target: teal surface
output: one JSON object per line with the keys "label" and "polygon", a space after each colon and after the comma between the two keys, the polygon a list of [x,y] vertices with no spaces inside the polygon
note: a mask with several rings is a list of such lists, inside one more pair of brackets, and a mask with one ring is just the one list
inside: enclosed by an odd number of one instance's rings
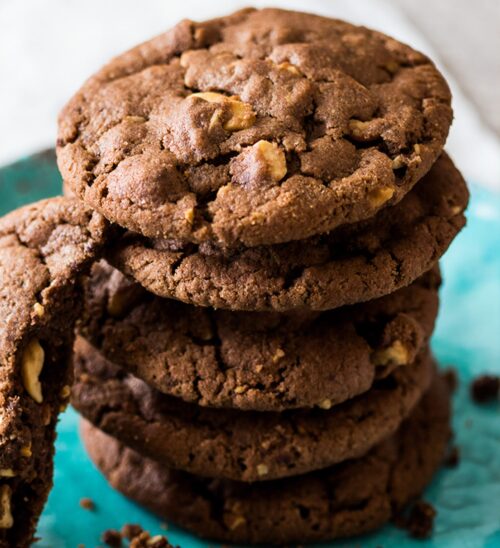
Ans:
{"label": "teal surface", "polygon": [[[442,366],[452,365],[459,370],[460,386],[454,400],[456,441],[461,451],[461,462],[457,469],[446,469],[439,473],[424,496],[436,506],[438,512],[433,539],[423,542],[409,539],[404,532],[389,525],[375,534],[346,542],[329,543],[322,546],[347,547],[480,547],[487,548],[500,547],[500,403],[483,406],[474,405],[468,397],[468,386],[472,377],[483,372],[500,372],[500,196],[473,187],[467,227],[456,240],[442,262],[445,283],[442,292],[442,308],[432,345]],[[124,523],[136,522],[154,533],[163,533],[160,520],[140,508],[112,490],[87,458],[78,437],[78,418],[71,408],[61,417],[57,447],[55,485],[39,526],[39,547],[64,548],[84,544],[87,548],[99,545],[100,534],[107,528],[120,528]],[[59,193],[60,181],[51,153],[43,153],[0,170],[0,214],[34,199]],[[168,535],[171,542],[185,548],[195,548],[209,545],[169,525]],[[90,497],[97,503],[96,512],[90,512],[78,507],[81,497]]]}

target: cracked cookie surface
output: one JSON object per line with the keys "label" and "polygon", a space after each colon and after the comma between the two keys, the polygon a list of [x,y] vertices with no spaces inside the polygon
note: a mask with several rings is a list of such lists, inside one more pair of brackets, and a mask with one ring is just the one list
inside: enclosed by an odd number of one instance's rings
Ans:
{"label": "cracked cookie surface", "polygon": [[79,197],[116,223],[149,237],[175,238],[195,243],[212,242],[224,247],[265,245],[303,239],[349,223],[372,217],[379,209],[396,204],[429,169],[443,148],[452,118],[449,87],[429,58],[383,34],[337,20],[297,12],[251,9],[202,23],[183,21],[171,30],[119,56],[88,80],[60,113],[57,148],[58,164],[65,180]]}
{"label": "cracked cookie surface", "polygon": [[395,435],[358,459],[302,476],[249,485],[225,480],[212,480],[169,469],[127,448],[86,422],[82,426],[83,439],[91,458],[114,487],[133,500],[145,506],[165,520],[172,522],[200,536],[221,542],[283,544],[310,542],[359,535],[380,527],[413,498],[419,496],[443,460],[450,435],[449,414],[449,390],[441,378],[436,378],[429,391]]}
{"label": "cracked cookie surface", "polygon": [[213,409],[186,403],[179,399],[162,394],[105,359],[101,354],[79,337],[75,346],[75,382],[72,392],[72,405],[86,418],[98,427],[133,448],[167,466],[206,476],[246,481],[266,480],[295,475],[322,468],[363,454],[383,439],[394,433],[416,404],[431,382],[434,366],[427,349],[420,353],[411,366],[396,369],[390,376],[375,383],[369,392],[327,410],[321,409],[292,410],[279,413]]}
{"label": "cracked cookie surface", "polygon": [[37,521],[52,484],[52,465],[57,417],[60,411],[69,402],[71,377],[70,368],[74,325],[82,303],[81,277],[99,253],[104,241],[107,224],[101,216],[74,200],[55,198],[33,204],[15,211],[0,219],[0,540],[0,548],[31,546]]}
{"label": "cracked cookie surface", "polygon": [[162,392],[202,406],[268,411],[317,406],[326,409],[367,391],[376,380],[386,376],[397,367],[409,367],[432,333],[438,306],[439,273],[437,268],[426,274],[411,285],[381,299],[327,312],[258,313],[225,311],[198,307],[154,296],[102,261],[95,265],[86,287],[85,309],[78,331],[109,359]]}
{"label": "cracked cookie surface", "polygon": [[447,155],[443,154],[429,172],[399,204],[382,210],[373,219],[339,228],[331,233],[301,241],[271,246],[237,250],[225,253],[206,245],[185,245],[176,241],[149,239],[129,233],[109,251],[108,258],[116,267],[135,279],[151,292],[200,306],[240,310],[287,310],[297,308],[323,310],[381,297],[409,284],[433,266],[465,223],[464,211],[468,202],[468,192],[464,180]]}

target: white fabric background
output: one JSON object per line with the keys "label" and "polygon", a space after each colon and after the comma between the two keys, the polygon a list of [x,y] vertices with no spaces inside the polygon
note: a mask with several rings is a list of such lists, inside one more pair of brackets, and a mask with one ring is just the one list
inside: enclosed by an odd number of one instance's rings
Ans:
{"label": "white fabric background", "polygon": [[[165,30],[182,18],[201,19],[224,14],[249,4],[241,0],[182,1],[160,0],[0,0],[0,165],[14,160],[18,157],[54,145],[57,113],[63,104],[88,76],[112,56],[133,45]],[[475,110],[452,79],[450,80],[454,98],[455,120],[449,139],[447,148],[469,181],[500,189],[500,144],[494,133],[484,126]],[[439,57],[430,47],[412,24],[388,0],[272,0],[268,2],[255,0],[251,3],[256,6],[271,5],[314,12],[342,18],[387,32],[431,55],[441,69]]]}

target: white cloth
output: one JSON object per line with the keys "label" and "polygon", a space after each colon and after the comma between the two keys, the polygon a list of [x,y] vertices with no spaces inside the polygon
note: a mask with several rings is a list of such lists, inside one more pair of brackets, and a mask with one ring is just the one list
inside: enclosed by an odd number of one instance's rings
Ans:
{"label": "white cloth", "polygon": [[[248,1],[232,0],[213,0],[207,3],[196,0],[149,0],[140,2],[134,0],[12,0],[0,0],[0,165],[14,160],[19,157],[53,145],[55,138],[57,113],[64,103],[86,78],[112,56],[135,44],[163,31],[185,17],[199,20],[223,14],[248,5]],[[500,190],[500,140],[482,122],[476,111],[448,74],[454,97],[455,120],[446,147],[468,180]],[[436,54],[418,31],[389,0],[311,0],[307,2],[296,0],[273,0],[269,2],[256,0],[252,3],[258,7],[268,5],[318,13],[345,19],[379,29],[429,54],[445,74]]]}

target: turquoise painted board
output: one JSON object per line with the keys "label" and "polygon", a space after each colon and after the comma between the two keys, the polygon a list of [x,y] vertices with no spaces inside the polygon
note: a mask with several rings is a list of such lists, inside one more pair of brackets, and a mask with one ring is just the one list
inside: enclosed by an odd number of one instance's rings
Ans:
{"label": "turquoise painted board", "polygon": [[[436,506],[438,512],[433,539],[423,542],[409,539],[405,533],[389,525],[375,534],[351,541],[332,543],[322,546],[373,548],[383,546],[430,548],[435,547],[491,548],[500,546],[500,403],[481,406],[473,405],[468,396],[468,385],[472,377],[483,372],[500,372],[500,196],[473,186],[467,227],[456,240],[442,262],[445,283],[442,292],[442,306],[433,346],[441,364],[455,366],[459,371],[460,387],[454,399],[456,441],[461,450],[461,462],[457,469],[445,469],[439,474],[424,496]],[[40,548],[66,548],[84,544],[87,548],[99,545],[100,534],[107,528],[120,528],[125,522],[137,522],[155,534],[164,532],[159,519],[144,511],[111,489],[86,456],[78,437],[78,416],[70,409],[61,417],[57,447],[55,484],[39,526]],[[18,205],[60,192],[61,184],[52,153],[46,151],[0,170],[0,213],[4,213]],[[171,542],[185,548],[212,546],[170,525],[167,531]],[[93,513],[78,507],[81,497],[91,497],[98,505]]]}

